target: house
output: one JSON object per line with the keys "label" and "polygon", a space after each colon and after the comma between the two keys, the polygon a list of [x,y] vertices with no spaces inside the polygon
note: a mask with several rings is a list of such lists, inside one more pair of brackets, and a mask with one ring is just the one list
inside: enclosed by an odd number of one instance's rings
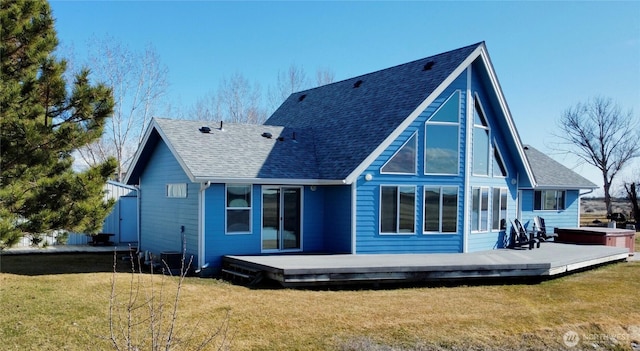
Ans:
{"label": "house", "polygon": [[349,253],[353,254],[469,252],[504,247],[506,219],[544,214],[550,227],[556,223],[577,225],[579,191],[597,186],[533,149],[523,147],[485,46],[483,42],[291,95],[263,125],[245,125],[156,118],[150,123],[125,182],[138,187],[140,206],[140,249],[157,254],[184,249],[195,258],[194,265],[220,268],[222,255],[251,255],[293,253]]}
{"label": "house", "polygon": [[113,200],[115,203],[113,209],[105,218],[101,232],[108,233],[115,235],[111,238],[112,242],[123,244],[135,244],[138,240],[138,236],[137,189],[133,186],[113,181],[107,181],[105,188],[105,200]]}
{"label": "house", "polygon": [[[520,187],[518,197],[521,201],[518,216],[524,223],[531,222],[535,216],[543,216],[548,224],[547,230],[552,232],[557,227],[571,228],[580,226],[580,196],[592,192],[597,186],[589,181],[543,153],[526,144],[524,148],[527,160],[534,171],[535,187]],[[581,189],[590,189],[582,194]]]}

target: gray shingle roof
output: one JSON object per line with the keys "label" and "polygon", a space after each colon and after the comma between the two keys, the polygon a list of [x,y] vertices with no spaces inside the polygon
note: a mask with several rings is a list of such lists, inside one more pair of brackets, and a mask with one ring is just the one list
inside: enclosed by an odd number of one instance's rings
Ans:
{"label": "gray shingle roof", "polygon": [[[165,141],[181,161],[187,172],[195,179],[205,180],[220,179],[246,179],[255,178],[278,179],[318,179],[319,175],[314,153],[314,145],[313,136],[308,130],[277,126],[251,125],[224,123],[223,130],[219,130],[219,123],[212,125],[202,121],[162,119],[157,117],[154,121],[160,130]],[[211,133],[203,133],[198,130],[203,126],[210,126]],[[271,139],[262,136],[263,133],[271,133]]]}
{"label": "gray shingle roof", "polygon": [[[311,129],[315,136],[316,146],[320,177],[324,179],[345,179],[459,66],[482,42],[455,50],[305,91],[294,93],[285,101],[265,123],[269,125],[283,125],[294,127]],[[434,64],[425,71],[425,66],[430,62]]]}
{"label": "gray shingle roof", "polygon": [[538,188],[554,188],[577,189],[591,189],[598,188],[598,186],[540,151],[528,145],[524,145],[525,153],[533,171],[536,183]]}

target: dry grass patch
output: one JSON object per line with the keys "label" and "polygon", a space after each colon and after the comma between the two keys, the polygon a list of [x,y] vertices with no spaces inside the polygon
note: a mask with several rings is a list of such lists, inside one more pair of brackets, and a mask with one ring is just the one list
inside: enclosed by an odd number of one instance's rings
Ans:
{"label": "dry grass patch", "polygon": [[[230,313],[231,350],[379,350],[488,349],[500,350],[525,349],[537,350],[565,348],[562,337],[567,331],[574,331],[583,336],[626,336],[625,340],[596,342],[601,349],[629,349],[632,339],[640,342],[640,261],[611,265],[537,284],[477,286],[400,288],[385,290],[359,290],[326,291],[275,289],[250,289],[211,279],[189,278],[183,287],[179,320],[183,331],[194,331],[196,338],[219,325],[227,309]],[[0,336],[4,349],[76,350],[109,349],[109,343],[101,337],[108,335],[107,317],[111,274],[106,272],[30,275],[15,273],[0,273]],[[117,281],[128,282],[129,274],[119,272]],[[6,256],[1,258],[5,268],[12,257]],[[591,341],[578,346],[593,349]]]}

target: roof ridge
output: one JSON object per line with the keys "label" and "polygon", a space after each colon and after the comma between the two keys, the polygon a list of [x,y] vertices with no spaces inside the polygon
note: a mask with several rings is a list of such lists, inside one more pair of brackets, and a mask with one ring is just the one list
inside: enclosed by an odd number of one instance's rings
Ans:
{"label": "roof ridge", "polygon": [[460,51],[468,49],[472,47],[477,47],[485,44],[485,41],[481,41],[474,44],[468,45],[455,49],[450,50],[432,55],[420,58],[410,61],[365,73],[360,75],[354,76],[330,83],[312,88],[307,89],[294,92],[289,95],[289,96],[298,94],[302,94],[331,85],[343,83],[349,81],[360,79],[367,76],[390,70],[396,69],[396,68],[413,64],[417,62],[433,58],[440,56],[448,55],[453,52]]}

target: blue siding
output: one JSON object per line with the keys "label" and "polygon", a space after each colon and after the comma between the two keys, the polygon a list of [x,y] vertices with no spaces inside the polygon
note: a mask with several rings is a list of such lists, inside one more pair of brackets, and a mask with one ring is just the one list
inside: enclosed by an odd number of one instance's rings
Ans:
{"label": "blue siding", "polygon": [[[358,180],[356,198],[357,204],[356,253],[450,252],[462,252],[465,233],[468,241],[465,249],[469,252],[503,247],[505,231],[491,229],[492,201],[493,188],[507,188],[507,220],[517,217],[516,203],[518,170],[517,155],[511,155],[512,150],[509,146],[514,140],[507,126],[503,121],[505,117],[496,103],[494,90],[487,90],[491,85],[486,82],[486,77],[472,72],[470,85],[472,96],[467,96],[467,72],[464,72],[431,104],[423,112],[363,173]],[[455,90],[461,91],[460,120],[460,134],[459,171],[457,176],[445,176],[423,175],[424,168],[425,122]],[[465,177],[472,164],[466,165],[467,153],[472,152],[472,145],[466,145],[467,105],[477,95],[480,100],[491,131],[490,145],[497,145],[507,172],[507,177],[493,177],[491,169],[488,176],[470,176],[468,184],[469,188],[465,190]],[[395,234],[380,234],[379,226],[380,185],[416,185],[416,233],[411,235]],[[458,186],[458,234],[441,234],[423,233],[423,206],[424,186]],[[416,132],[418,137],[418,171],[416,175],[403,175],[381,174],[380,169],[409,138]],[[465,211],[466,195],[471,193],[473,187],[489,187],[489,232],[471,232],[469,228],[465,228],[465,219],[470,221],[472,214]],[[363,179],[368,173],[374,178],[369,181]]]}
{"label": "blue siding", "polygon": [[[306,185],[303,189],[302,252],[309,253],[342,253],[350,251],[350,187],[346,186],[334,187],[326,187],[318,186],[313,189]],[[261,235],[262,219],[262,185],[252,185],[252,214],[251,233],[245,234],[225,234],[225,184],[212,184],[205,192],[205,261],[214,269],[220,267],[222,255],[257,255],[262,254],[262,239]]]}
{"label": "blue siding", "polygon": [[[197,264],[198,244],[198,200],[199,184],[191,183],[179,164],[163,141],[159,141],[140,179],[140,219],[141,237],[139,245],[140,249],[150,251],[156,255],[166,251],[182,251],[183,240],[186,240],[186,246],[187,254],[195,256],[193,262]],[[165,185],[170,183],[187,183],[187,189],[188,193],[186,198],[167,198]],[[184,226],[184,234],[181,234],[181,226]]]}
{"label": "blue siding", "polygon": [[302,223],[303,227],[302,234],[302,247],[304,252],[324,252],[324,228],[325,224],[323,220],[324,216],[324,192],[322,188],[315,188],[315,191],[311,191],[309,187],[305,187],[303,197],[303,216]]}
{"label": "blue siding", "polygon": [[553,232],[554,229],[560,227],[579,227],[579,190],[566,190],[565,209],[559,211],[555,210],[551,211],[539,210],[534,210],[534,190],[523,190],[521,199],[522,213],[521,221],[525,227],[531,229],[533,225],[533,219],[536,215],[544,218],[547,231]]}
{"label": "blue siding", "polygon": [[[323,230],[324,236],[324,251],[332,253],[351,253],[352,239],[351,234],[352,230],[351,226],[352,220],[352,209],[351,186],[335,186],[323,187],[324,195],[324,215],[319,222],[325,223]],[[307,211],[306,218],[318,216],[318,214]]]}
{"label": "blue siding", "polygon": [[[423,253],[462,252],[463,230],[464,174],[463,170],[465,155],[464,141],[466,137],[465,125],[466,97],[466,72],[463,72],[443,93],[434,100],[411,124],[360,176],[357,181],[356,194],[357,209],[356,216],[356,253]],[[457,176],[442,176],[424,175],[425,122],[456,90],[460,90],[460,121],[459,136],[461,144],[459,155],[459,170]],[[415,234],[380,234],[380,219],[379,215],[380,201],[380,185],[416,185],[415,228]],[[423,193],[425,185],[450,185],[458,187],[458,234],[423,234]],[[418,165],[417,175],[405,175],[383,174],[379,170],[409,138],[417,132],[418,139],[417,158]],[[367,182],[364,177],[368,174],[372,175],[373,179]]]}
{"label": "blue siding", "polygon": [[[494,188],[507,188],[507,221],[516,217],[517,213],[516,203],[517,193],[517,184],[511,181],[517,179],[518,170],[517,165],[514,161],[518,155],[512,155],[513,149],[508,146],[513,138],[504,122],[506,118],[496,104],[495,92],[487,89],[491,86],[487,84],[486,77],[478,72],[481,67],[475,66],[472,71],[471,90],[473,96],[478,98],[483,109],[490,131],[490,167],[488,176],[477,176],[471,175],[469,183],[470,189],[474,187],[489,187],[489,232],[469,232],[467,250],[469,252],[500,248],[504,246],[505,231],[496,231],[491,228],[492,216],[492,197]],[[493,148],[495,144],[499,148],[507,173],[507,177],[493,177]],[[469,152],[473,152],[473,147],[469,144]],[[472,213],[467,213],[470,222]],[[472,169],[473,165],[467,165]],[[506,231],[510,229],[509,224]]]}
{"label": "blue siding", "polygon": [[261,219],[261,212],[260,207],[262,194],[260,185],[252,185],[252,193],[251,204],[252,208],[251,216],[252,220],[251,227],[252,232],[248,234],[225,234],[225,213],[226,209],[225,200],[225,184],[212,184],[205,192],[205,200],[204,204],[206,217],[204,226],[205,230],[205,261],[212,267],[220,267],[221,263],[221,257],[224,255],[243,255],[260,254],[261,250],[261,239],[260,235]]}

